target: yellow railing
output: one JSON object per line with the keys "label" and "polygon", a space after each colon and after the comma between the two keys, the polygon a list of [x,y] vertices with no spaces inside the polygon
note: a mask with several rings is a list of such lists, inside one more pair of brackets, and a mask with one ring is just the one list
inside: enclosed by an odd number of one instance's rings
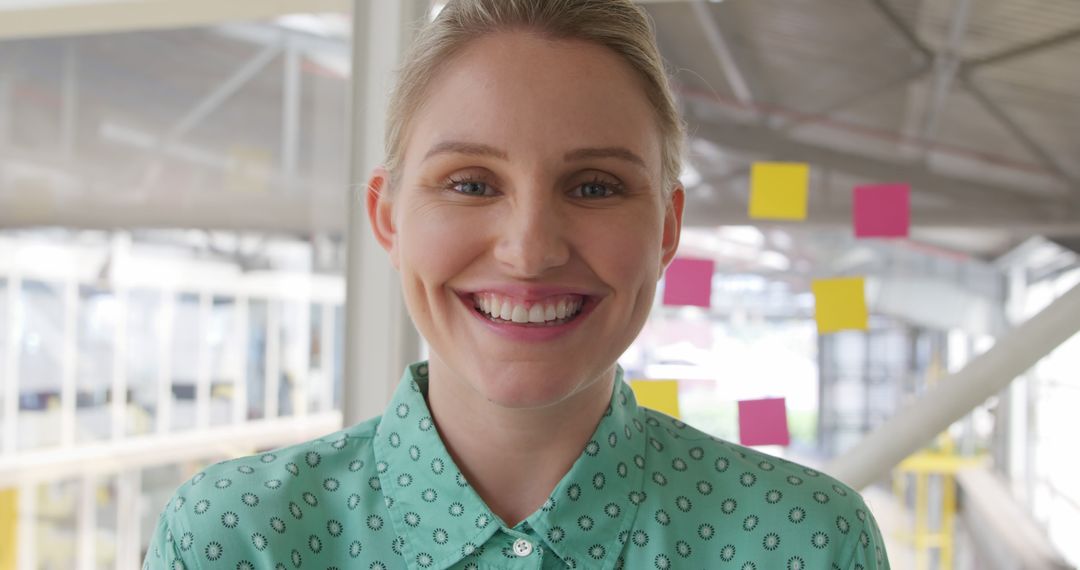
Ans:
{"label": "yellow railing", "polygon": [[[981,456],[974,457],[960,456],[955,453],[952,441],[946,437],[938,449],[921,451],[908,457],[896,467],[893,480],[894,493],[901,504],[906,504],[908,479],[913,477],[915,486],[914,501],[914,527],[912,532],[899,534],[900,538],[912,546],[916,557],[916,570],[930,570],[931,550],[939,551],[937,570],[951,570],[954,562],[954,526],[957,507],[955,473],[982,463],[987,459]],[[931,477],[940,480],[941,494],[939,525],[935,528],[930,528],[930,516],[931,508],[929,492]]]}

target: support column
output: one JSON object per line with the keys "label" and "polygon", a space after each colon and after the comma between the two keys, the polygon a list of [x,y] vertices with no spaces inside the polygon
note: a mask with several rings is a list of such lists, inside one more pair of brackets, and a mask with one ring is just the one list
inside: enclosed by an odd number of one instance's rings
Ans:
{"label": "support column", "polygon": [[350,425],[381,413],[407,364],[419,356],[419,339],[403,304],[398,277],[370,230],[364,204],[366,182],[373,168],[383,160],[383,136],[388,97],[397,67],[412,36],[411,31],[427,11],[426,1],[387,2],[380,0],[357,0],[354,4],[352,102],[352,141],[350,157],[350,188],[348,200],[348,230],[344,399],[344,424]]}

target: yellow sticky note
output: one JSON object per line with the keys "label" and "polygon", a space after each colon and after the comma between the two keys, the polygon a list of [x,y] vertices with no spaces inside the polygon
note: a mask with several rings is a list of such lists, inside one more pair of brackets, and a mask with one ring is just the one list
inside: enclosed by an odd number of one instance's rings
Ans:
{"label": "yellow sticky note", "polygon": [[805,220],[807,216],[807,207],[809,176],[809,168],[806,163],[757,162],[752,165],[751,178],[751,191],[749,203],[749,217],[753,219]]}
{"label": "yellow sticky note", "polygon": [[13,489],[0,489],[0,570],[14,570],[16,564],[18,547],[17,541],[18,509],[18,490]]}
{"label": "yellow sticky note", "polygon": [[865,280],[861,277],[822,279],[812,281],[812,289],[815,300],[815,313],[819,335],[844,330],[866,330],[868,326],[868,311],[865,298]]}
{"label": "yellow sticky note", "polygon": [[664,413],[675,418],[680,418],[678,395],[678,382],[674,380],[632,380],[630,384],[639,405]]}

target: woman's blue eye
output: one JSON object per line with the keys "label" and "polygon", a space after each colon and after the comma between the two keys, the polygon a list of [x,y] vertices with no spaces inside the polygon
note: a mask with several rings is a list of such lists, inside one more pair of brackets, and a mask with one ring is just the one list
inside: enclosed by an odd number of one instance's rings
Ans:
{"label": "woman's blue eye", "polygon": [[486,183],[477,181],[461,181],[452,183],[452,187],[461,194],[480,196],[485,195]]}
{"label": "woman's blue eye", "polygon": [[588,198],[599,198],[606,197],[615,193],[606,184],[594,182],[589,182],[580,186],[582,196]]}

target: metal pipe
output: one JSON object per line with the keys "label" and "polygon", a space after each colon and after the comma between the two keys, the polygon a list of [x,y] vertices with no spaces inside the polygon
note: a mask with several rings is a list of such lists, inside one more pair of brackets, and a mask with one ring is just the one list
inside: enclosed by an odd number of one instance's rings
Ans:
{"label": "metal pipe", "polygon": [[904,408],[826,468],[829,473],[856,488],[862,488],[883,477],[899,462],[929,442],[952,423],[967,414],[1080,330],[1080,285],[1076,285],[1040,312],[1001,338],[991,349],[969,362],[966,367],[946,378],[922,397]]}

